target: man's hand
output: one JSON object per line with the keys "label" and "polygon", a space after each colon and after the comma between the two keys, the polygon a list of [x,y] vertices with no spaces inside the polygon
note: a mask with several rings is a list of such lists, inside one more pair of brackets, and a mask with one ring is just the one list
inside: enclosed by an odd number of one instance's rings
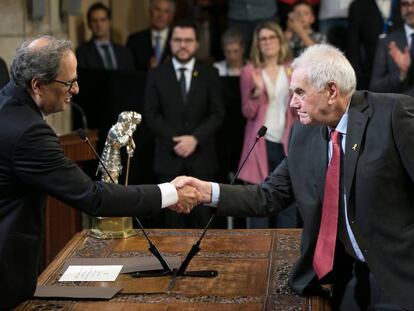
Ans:
{"label": "man's hand", "polygon": [[200,180],[192,177],[184,176],[180,176],[176,178],[171,182],[171,183],[176,186],[177,189],[181,188],[185,186],[191,186],[197,189],[199,193],[200,197],[200,203],[211,203],[212,197],[212,187],[210,182]]}
{"label": "man's hand", "polygon": [[391,41],[388,47],[389,49],[389,53],[395,63],[399,69],[400,71],[400,76],[404,78],[406,77],[409,68],[411,64],[411,60],[409,48],[407,47],[402,51],[399,49],[395,42],[396,41]]}
{"label": "man's hand", "polygon": [[182,186],[184,187],[177,188],[178,197],[178,201],[175,205],[168,207],[169,209],[178,213],[183,213],[187,214],[191,212],[192,208],[197,205],[201,202],[200,195],[199,191],[195,188],[191,186]]}
{"label": "man's hand", "polygon": [[190,135],[182,135],[184,136],[179,136],[173,137],[173,141],[177,144],[174,146],[174,150],[176,154],[184,158],[185,158],[192,154],[194,151],[198,143],[197,139],[194,136]]}

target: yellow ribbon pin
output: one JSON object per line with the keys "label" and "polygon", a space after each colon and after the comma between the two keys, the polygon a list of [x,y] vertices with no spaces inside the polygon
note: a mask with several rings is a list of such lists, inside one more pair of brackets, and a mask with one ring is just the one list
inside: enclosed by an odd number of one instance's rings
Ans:
{"label": "yellow ribbon pin", "polygon": [[354,144],[352,147],[353,150],[355,151],[357,149],[358,145],[359,144]]}

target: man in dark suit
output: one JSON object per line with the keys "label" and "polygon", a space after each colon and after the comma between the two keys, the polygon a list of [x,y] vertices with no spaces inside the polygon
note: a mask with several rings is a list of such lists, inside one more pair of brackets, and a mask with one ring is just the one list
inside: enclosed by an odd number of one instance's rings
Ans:
{"label": "man in dark suit", "polygon": [[300,121],[292,128],[288,156],[270,175],[262,184],[255,186],[232,186],[205,182],[188,177],[181,177],[174,181],[177,187],[187,184],[197,187],[203,196],[202,201],[216,205],[218,215],[246,216],[275,214],[287,207],[295,200],[303,222],[301,255],[293,269],[290,281],[291,288],[300,295],[323,293],[320,285],[327,282],[332,283],[332,302],[334,310],[414,310],[414,304],[414,113],[414,99],[406,95],[394,94],[379,94],[355,91],[356,83],[355,73],[351,65],[339,50],[326,45],[314,45],[292,63],[293,72],[291,82],[292,98],[289,105],[297,111]]}
{"label": "man in dark suit", "polygon": [[[348,19],[349,21],[347,55],[357,74],[357,89],[368,89],[370,80],[377,43],[380,36],[384,36],[394,30],[399,28],[402,24],[399,0],[378,1],[374,0],[356,0],[350,4]],[[378,3],[382,3],[382,7],[378,7]]]}
{"label": "man in dark suit", "polygon": [[92,33],[92,39],[89,41],[79,46],[76,51],[76,55],[78,62],[78,66],[81,68],[97,69],[116,70],[121,70],[128,71],[133,70],[134,66],[132,55],[128,48],[114,43],[110,40],[111,32],[111,13],[110,9],[100,2],[91,5],[87,13],[87,18],[88,26]]}
{"label": "man in dark suit", "polygon": [[149,10],[150,24],[150,28],[144,30],[130,35],[127,41],[127,47],[131,50],[134,60],[136,69],[146,71],[157,66],[162,63],[171,56],[171,52],[169,44],[170,38],[170,25],[173,20],[175,11],[175,0],[151,0]]}
{"label": "man in dark suit", "polygon": [[[169,181],[179,175],[185,174],[198,177],[214,178],[218,167],[217,162],[215,135],[224,119],[224,111],[218,73],[214,67],[197,61],[194,56],[198,47],[198,39],[196,26],[194,22],[183,20],[174,25],[170,42],[173,59],[150,71],[147,83],[145,102],[145,117],[149,126],[156,136],[155,147],[154,169],[160,180]],[[206,225],[210,215],[207,208],[198,208],[188,217],[176,216],[166,210],[164,216],[165,226],[172,228],[200,228]]]}
{"label": "man in dark suit", "polygon": [[403,26],[389,33],[386,37],[379,40],[376,50],[373,66],[373,68],[369,90],[377,92],[387,92],[400,93],[406,91],[414,86],[413,75],[414,68],[412,62],[414,55],[414,48],[412,48],[414,29],[414,1],[410,0],[401,0],[400,9],[401,7],[401,16],[404,22]]}
{"label": "man in dark suit", "polygon": [[76,69],[77,63],[70,41],[58,40],[52,37],[45,36],[22,44],[12,62],[11,71],[12,80],[0,91],[0,278],[0,310],[9,309],[32,296],[35,289],[42,243],[44,216],[47,194],[89,214],[99,216],[157,215],[162,208],[179,202],[183,206],[176,206],[173,210],[187,212],[195,202],[196,193],[188,189],[182,192],[170,184],[133,186],[125,187],[120,185],[101,182],[94,182],[79,169],[75,163],[65,157],[56,135],[44,119],[47,115],[61,111],[70,105],[71,97],[79,92]]}

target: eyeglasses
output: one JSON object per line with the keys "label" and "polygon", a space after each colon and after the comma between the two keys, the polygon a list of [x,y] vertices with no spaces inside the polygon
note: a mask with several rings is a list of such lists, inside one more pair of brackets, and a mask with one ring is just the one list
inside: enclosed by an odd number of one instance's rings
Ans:
{"label": "eyeglasses", "polygon": [[67,92],[71,92],[70,91],[75,83],[76,85],[78,81],[77,82],[78,77],[76,77],[73,81],[69,82],[67,82],[55,79],[53,81],[60,84],[67,86],[68,88]]}
{"label": "eyeglasses", "polygon": [[172,42],[176,44],[181,44],[183,43],[187,45],[187,44],[191,44],[195,42],[196,40],[192,38],[172,38]]}
{"label": "eyeglasses", "polygon": [[275,35],[270,35],[272,36],[264,37],[259,37],[258,39],[260,43],[271,42],[277,39],[277,36]]}
{"label": "eyeglasses", "polygon": [[409,8],[414,7],[414,1],[401,1],[400,5],[402,9],[403,8]]}

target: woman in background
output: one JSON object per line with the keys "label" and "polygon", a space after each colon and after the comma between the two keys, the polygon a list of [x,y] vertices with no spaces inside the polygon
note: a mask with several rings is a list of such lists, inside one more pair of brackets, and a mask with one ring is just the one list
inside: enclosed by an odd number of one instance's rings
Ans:
{"label": "woman in background", "polygon": [[224,60],[214,63],[214,65],[219,71],[219,76],[240,76],[241,71],[245,63],[244,56],[244,50],[245,48],[243,36],[241,32],[235,28],[229,28],[222,36],[222,47],[225,58]]}
{"label": "woman in background", "polygon": [[[244,138],[244,143],[240,160],[240,164],[246,157],[255,139],[259,128],[264,124],[268,129],[264,139],[259,140],[239,175],[239,179],[252,184],[257,184],[263,181],[269,174],[285,158],[289,132],[294,120],[294,113],[289,107],[289,84],[291,72],[289,67],[290,55],[288,44],[279,25],[271,21],[261,23],[255,30],[250,57],[251,63],[244,67],[241,74],[240,83],[242,102],[242,112],[247,120]],[[247,224],[249,228],[287,227],[297,227],[296,210],[293,206],[278,214],[274,224],[267,218],[249,218]]]}

